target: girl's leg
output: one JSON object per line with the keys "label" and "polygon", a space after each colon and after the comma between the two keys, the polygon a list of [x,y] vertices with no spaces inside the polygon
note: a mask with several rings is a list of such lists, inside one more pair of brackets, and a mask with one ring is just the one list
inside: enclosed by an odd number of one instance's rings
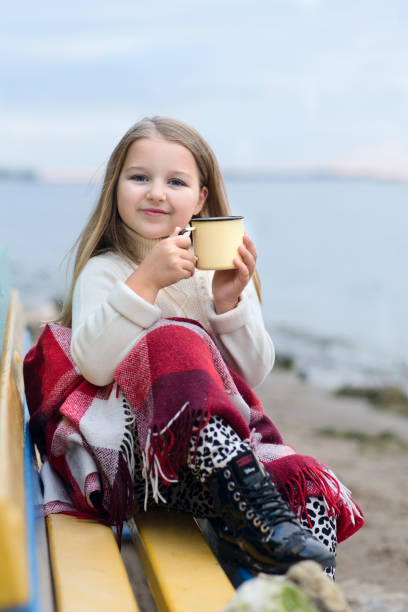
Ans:
{"label": "girl's leg", "polygon": [[[336,517],[334,516],[329,516],[324,500],[320,497],[309,497],[306,503],[306,508],[312,525],[311,530],[314,536],[320,540],[329,550],[334,555],[336,554],[337,544]],[[335,580],[335,567],[325,568],[324,571],[332,580]],[[304,514],[301,519],[301,523],[306,527],[310,527],[307,517]]]}
{"label": "girl's leg", "polygon": [[[212,415],[206,427],[200,431],[198,440],[191,439],[190,442],[188,465],[195,475],[201,482],[205,482],[208,477],[216,470],[223,468],[235,457],[240,454],[249,450],[249,445],[242,441],[236,432],[220,417]],[[198,421],[194,425],[196,426],[200,425]]]}
{"label": "girl's leg", "polygon": [[[288,504],[281,498],[271,480],[264,472],[248,445],[243,442],[232,428],[220,418],[212,416],[208,424],[200,431],[198,440],[191,440],[188,465],[179,471],[177,483],[170,486],[159,485],[160,494],[167,502],[165,506],[191,512],[197,516],[217,518],[216,527],[218,531],[221,553],[231,556],[251,570],[282,573],[291,565],[301,560],[310,559],[329,565],[332,558],[327,549],[312,536],[309,529],[303,529]],[[140,450],[135,448],[136,467],[135,488],[136,499],[142,508],[145,488]],[[148,506],[155,505],[150,495]]]}
{"label": "girl's leg", "polygon": [[[229,461],[239,454],[248,450],[248,445],[240,439],[236,433],[221,417],[213,416],[207,427],[200,432],[195,461],[193,461],[195,446],[192,439],[190,446],[189,465],[196,476],[204,483],[214,470],[225,467]],[[306,507],[312,526],[311,530],[314,536],[318,539],[335,555],[337,547],[336,517],[330,517],[322,498],[311,497],[307,500]],[[195,512],[201,509],[205,511],[198,516],[204,516],[210,509],[207,502],[208,498],[207,487],[201,488],[195,487],[195,495],[192,501],[195,507]],[[324,568],[325,573],[334,580],[335,576],[335,567]],[[304,516],[301,522],[305,527],[309,527],[308,519]]]}
{"label": "girl's leg", "polygon": [[[197,443],[195,438],[191,438],[187,466],[180,469],[177,483],[171,486],[159,485],[160,494],[167,500],[164,506],[186,512],[190,512],[199,518],[209,518],[218,516],[214,506],[213,497],[205,482],[206,478],[215,470],[224,467],[236,456],[241,453],[249,450],[248,446],[222,418],[214,415],[204,429],[200,431]],[[134,477],[136,502],[139,507],[143,508],[145,492],[145,481],[142,475],[143,463],[137,436],[135,433],[135,479]],[[148,507],[158,506],[149,492]],[[199,419],[194,426],[199,427]]]}

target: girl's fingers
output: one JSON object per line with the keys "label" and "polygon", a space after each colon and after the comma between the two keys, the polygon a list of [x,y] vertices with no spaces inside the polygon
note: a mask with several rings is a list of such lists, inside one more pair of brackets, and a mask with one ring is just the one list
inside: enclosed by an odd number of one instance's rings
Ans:
{"label": "girl's fingers", "polygon": [[237,258],[236,258],[232,261],[234,261],[234,265],[236,266],[239,277],[244,286],[248,283],[251,276],[251,275],[250,271],[248,267],[241,259]]}
{"label": "girl's fingers", "polygon": [[182,229],[182,228],[178,226],[177,225],[171,234],[170,234],[169,238],[175,239],[175,244],[179,247],[185,249],[189,249],[191,245],[190,233],[179,234]]}
{"label": "girl's fingers", "polygon": [[174,239],[175,243],[176,246],[187,251],[191,246],[191,240],[188,233],[183,235],[178,235],[171,237]]}
{"label": "girl's fingers", "polygon": [[254,244],[247,234],[245,233],[244,235],[243,244],[252,255],[255,261],[256,261],[257,257],[257,254],[256,249]]}
{"label": "girl's fingers", "polygon": [[256,259],[256,252],[255,255],[244,246],[242,244],[238,249],[243,261],[246,265],[248,268],[250,275],[252,275],[255,269]]}
{"label": "girl's fingers", "polygon": [[197,261],[197,257],[194,254],[194,253],[187,249],[183,249],[180,253],[180,258],[184,261],[188,261],[193,263],[194,266],[196,261]]}
{"label": "girl's fingers", "polygon": [[194,263],[188,262],[184,262],[182,268],[184,272],[185,270],[187,277],[187,278],[193,276],[195,272],[195,261]]}

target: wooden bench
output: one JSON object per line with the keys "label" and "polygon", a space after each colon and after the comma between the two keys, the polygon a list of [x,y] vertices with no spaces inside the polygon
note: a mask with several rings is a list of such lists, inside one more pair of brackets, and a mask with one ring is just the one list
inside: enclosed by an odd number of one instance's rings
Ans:
{"label": "wooden bench", "polygon": [[[22,369],[23,357],[28,347],[24,347],[24,327],[23,312],[17,292],[11,289],[12,284],[7,260],[0,246],[0,347],[1,351],[0,396],[0,610],[27,612],[77,612],[94,610],[130,612],[139,610],[112,530],[96,522],[77,519],[66,515],[50,515],[44,520],[41,511],[41,494],[36,453],[32,446],[24,412],[24,395]],[[234,588],[211,551],[192,517],[179,513],[160,511],[135,516],[129,525],[152,592],[159,611],[184,612],[219,612],[234,595]]]}
{"label": "wooden bench", "polygon": [[219,611],[234,597],[234,588],[216,559],[199,529],[192,515],[162,510],[138,513],[129,523],[130,530],[141,560],[159,612],[202,612]]}
{"label": "wooden bench", "polygon": [[24,415],[24,397],[22,367],[24,352],[24,328],[23,311],[16,291],[11,289],[9,266],[4,251],[0,250],[0,338],[1,358],[0,383],[0,610],[39,611],[58,610],[58,612],[98,610],[136,612],[138,608],[112,530],[95,522],[78,520],[64,515],[49,516],[44,522],[41,511],[41,495],[36,461]]}

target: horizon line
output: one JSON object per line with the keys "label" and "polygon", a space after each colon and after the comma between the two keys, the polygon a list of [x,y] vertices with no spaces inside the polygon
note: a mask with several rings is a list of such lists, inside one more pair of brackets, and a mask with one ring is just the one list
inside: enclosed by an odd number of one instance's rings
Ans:
{"label": "horizon line", "polygon": [[[277,181],[294,180],[368,180],[386,182],[399,182],[408,183],[408,173],[396,170],[383,169],[373,166],[328,166],[318,165],[306,167],[299,166],[281,167],[272,166],[244,167],[237,165],[231,165],[220,168],[224,178],[232,180],[273,180]],[[0,179],[6,179],[27,180],[47,184],[97,184],[102,183],[105,169],[100,167],[51,167],[39,169],[21,168],[8,168],[0,166]]]}

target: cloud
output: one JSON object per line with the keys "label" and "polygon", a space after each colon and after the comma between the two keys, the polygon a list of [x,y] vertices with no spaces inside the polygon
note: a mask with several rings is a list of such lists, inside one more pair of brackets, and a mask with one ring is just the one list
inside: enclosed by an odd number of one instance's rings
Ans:
{"label": "cloud", "polygon": [[[121,135],[130,125],[123,118],[110,114],[94,113],[92,114],[73,114],[62,119],[56,115],[52,116],[35,116],[27,114],[17,114],[0,117],[0,132],[2,141],[9,143],[7,149],[3,148],[0,154],[0,166],[10,167],[16,159],[20,165],[40,168],[48,165],[63,166],[70,166],[93,165],[105,161]],[[95,155],[98,150],[100,155]]]}
{"label": "cloud", "polygon": [[296,0],[296,2],[301,8],[308,9],[316,9],[320,4],[320,0]]}
{"label": "cloud", "polygon": [[172,115],[189,122],[205,134],[226,163],[304,164],[341,162],[359,151],[361,156],[385,142],[398,142],[402,152],[408,143],[408,135],[403,130],[408,100],[408,83],[406,75],[407,41],[403,17],[407,6],[397,0],[390,8],[377,0],[373,0],[369,13],[364,2],[329,3],[310,0],[260,0],[256,10],[249,10],[246,0],[201,0],[193,5],[188,0],[148,3],[142,10],[139,2],[121,0],[116,6],[106,0],[58,6],[46,0],[37,6],[25,0],[21,5],[9,5],[0,25],[0,50],[2,83],[0,137],[7,144],[1,163],[46,165],[57,160],[72,166],[97,164],[130,124],[148,114]]}
{"label": "cloud", "polygon": [[[137,51],[137,46],[134,37],[93,35],[94,36],[67,36],[63,37],[54,35],[38,39],[34,37],[26,39],[26,43],[23,47],[20,41],[14,37],[2,38],[0,46],[0,53],[4,59],[12,59],[17,63],[28,62],[32,63],[43,62],[49,63],[72,62],[91,62],[108,59],[117,60]],[[149,41],[139,40],[137,44],[141,47]]]}
{"label": "cloud", "polygon": [[408,143],[399,141],[389,141],[376,142],[373,146],[367,147],[359,147],[355,150],[350,152],[348,156],[340,162],[340,166],[345,169],[350,169],[356,171],[371,171],[384,176],[390,176],[394,175],[404,177],[408,180]]}
{"label": "cloud", "polygon": [[189,40],[181,36],[183,31],[171,30],[165,27],[157,27],[153,37],[150,30],[143,32],[126,32],[118,33],[110,32],[104,33],[94,32],[59,35],[53,34],[39,38],[35,35],[27,36],[23,44],[13,36],[3,36],[0,41],[0,53],[4,61],[11,61],[15,63],[29,62],[30,64],[39,62],[53,64],[74,62],[84,64],[104,61],[111,63],[132,57],[144,56],[153,51],[156,53],[163,49],[173,48],[179,45],[182,39],[184,47]]}

